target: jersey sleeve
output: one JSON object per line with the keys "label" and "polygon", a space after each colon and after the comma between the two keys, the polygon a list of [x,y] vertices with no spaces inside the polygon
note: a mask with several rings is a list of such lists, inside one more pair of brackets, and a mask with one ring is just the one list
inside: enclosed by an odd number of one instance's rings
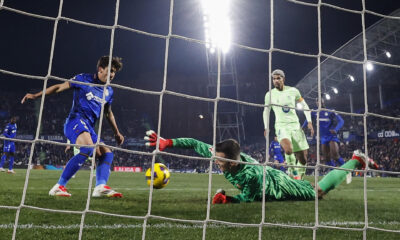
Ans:
{"label": "jersey sleeve", "polygon": [[295,92],[295,98],[296,102],[301,102],[303,99],[300,93],[300,91],[296,88],[294,88]]}
{"label": "jersey sleeve", "polygon": [[196,151],[200,156],[209,158],[210,157],[212,156],[212,146],[210,145],[195,139],[191,138],[175,138],[177,139],[172,139],[173,143],[173,147],[178,148],[192,149]]}
{"label": "jersey sleeve", "polygon": [[336,118],[337,124],[335,128],[333,129],[337,132],[342,128],[344,124],[344,120],[343,119],[340,115],[336,113],[332,113],[332,115]]}
{"label": "jersey sleeve", "polygon": [[[270,112],[271,107],[265,107],[263,113],[263,119],[264,125],[264,129],[267,129],[268,127],[268,119]],[[267,92],[265,96],[265,103],[263,104],[268,105],[270,104],[270,92]]]}
{"label": "jersey sleeve", "polygon": [[82,74],[79,74],[70,79],[69,83],[71,88],[79,88],[83,85],[76,83],[72,82],[72,81],[85,82],[82,76]]}
{"label": "jersey sleeve", "polygon": [[259,193],[262,186],[263,185],[259,183],[259,177],[258,177],[254,175],[251,175],[246,178],[246,182],[243,187],[240,194],[237,195],[232,197],[233,199],[232,203],[233,202],[252,202],[255,200]]}
{"label": "jersey sleeve", "polygon": [[114,97],[113,92],[113,90],[110,86],[109,90],[110,98],[107,103],[107,104],[111,105],[113,101],[113,95]]}
{"label": "jersey sleeve", "polygon": [[11,135],[11,133],[9,133],[10,126],[8,125],[7,125],[4,130],[3,135],[8,138],[9,138],[13,137]]}

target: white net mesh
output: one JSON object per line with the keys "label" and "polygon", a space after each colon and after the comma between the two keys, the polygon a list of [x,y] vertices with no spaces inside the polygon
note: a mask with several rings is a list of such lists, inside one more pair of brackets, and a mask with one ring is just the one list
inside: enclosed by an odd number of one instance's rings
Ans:
{"label": "white net mesh", "polygon": [[[400,68],[400,66],[376,61],[368,60],[366,37],[365,14],[370,14],[379,17],[400,20],[400,17],[383,15],[366,9],[364,0],[362,0],[362,10],[358,11],[340,7],[320,1],[316,4],[293,0],[287,1],[297,4],[317,8],[318,14],[318,54],[308,54],[276,48],[274,44],[274,0],[270,0],[270,49],[264,49],[256,48],[239,44],[233,44],[235,47],[261,53],[268,54],[269,64],[269,73],[272,73],[272,54],[276,52],[316,59],[318,63],[318,93],[320,97],[322,92],[321,81],[321,58],[327,58],[353,64],[364,65],[369,61],[374,64],[394,68]],[[218,50],[218,67],[217,94],[215,98],[198,97],[173,91],[167,90],[168,62],[171,39],[178,39],[190,42],[194,42],[205,45],[206,41],[173,34],[174,0],[170,2],[168,35],[155,34],[124,26],[118,25],[119,7],[120,1],[116,0],[114,22],[112,26],[95,24],[65,17],[62,13],[64,1],[60,0],[57,17],[51,17],[34,14],[5,6],[3,0],[0,3],[0,12],[8,11],[34,18],[38,18],[54,22],[47,75],[43,76],[28,75],[1,69],[0,73],[31,79],[43,81],[43,91],[48,87],[48,80],[53,79],[61,81],[70,81],[67,79],[51,75],[52,71],[54,51],[56,43],[58,23],[64,21],[92,27],[111,30],[109,55],[113,55],[115,29],[120,29],[151,37],[165,40],[165,53],[162,91],[150,91],[112,83],[108,80],[107,84],[98,86],[104,87],[111,86],[115,88],[140,93],[159,96],[158,123],[157,132],[162,133],[161,125],[163,114],[163,102],[166,95],[178,96],[182,98],[214,103],[214,117],[218,112],[218,103],[224,101],[253,107],[264,108],[264,104],[259,104],[221,97],[220,93],[221,69],[221,52]],[[101,211],[91,210],[91,197],[92,181],[89,181],[86,205],[84,211],[58,210],[33,206],[25,204],[28,186],[30,180],[31,168],[27,168],[21,201],[18,207],[10,206],[0,206],[0,208],[12,209],[16,210],[16,214],[13,229],[12,239],[16,239],[17,230],[22,227],[20,223],[20,215],[21,209],[26,208],[56,213],[74,214],[81,215],[81,221],[79,227],[79,239],[82,239],[85,226],[85,218],[88,213],[139,220],[143,221],[142,239],[146,239],[147,228],[149,219],[156,219],[181,223],[197,224],[203,228],[202,239],[206,239],[207,231],[211,224],[220,224],[229,226],[252,227],[258,228],[259,239],[263,239],[263,228],[267,226],[276,226],[288,228],[296,228],[309,229],[313,231],[313,239],[317,239],[317,230],[321,228],[346,230],[363,232],[363,239],[367,239],[367,230],[373,230],[400,233],[400,230],[391,230],[369,226],[367,192],[367,173],[372,172],[394,174],[398,176],[399,172],[372,170],[368,169],[359,171],[364,173],[364,211],[365,221],[360,228],[339,227],[321,223],[319,219],[319,204],[318,197],[315,198],[315,222],[310,226],[273,223],[265,221],[266,208],[265,193],[262,204],[262,218],[258,224],[238,223],[215,220],[210,217],[211,206],[213,173],[209,170],[208,187],[207,211],[205,220],[188,220],[152,215],[153,187],[150,188],[148,210],[146,216],[134,216],[109,213]],[[363,60],[359,61],[347,59],[327,54],[322,52],[321,35],[321,6],[360,15],[362,20]],[[367,117],[372,116],[394,120],[400,120],[400,118],[386,116],[369,112],[368,107],[367,80],[366,71],[363,67],[364,97],[364,113],[348,113],[340,111],[333,111],[341,114],[355,116],[363,118],[365,152],[368,156]],[[39,143],[53,144],[63,146],[67,145],[58,142],[40,139],[39,135],[41,126],[43,109],[46,97],[43,95],[40,102],[40,110],[36,132],[33,141],[16,139],[16,142],[31,143],[28,167],[33,164],[33,156],[35,148]],[[152,166],[154,166],[157,155],[173,156],[190,160],[198,160],[209,161],[209,169],[213,167],[213,158],[192,157],[184,155],[163,152],[159,151],[159,141],[153,154],[140,151],[135,151],[109,146],[112,149],[134,154],[152,156]],[[314,182],[317,186],[319,169],[328,166],[320,163],[319,144],[317,144],[317,161],[315,166],[309,166],[308,169],[315,169]],[[217,117],[213,118],[213,150],[217,141]],[[98,140],[101,135],[102,118],[101,116],[98,134]],[[319,106],[316,112],[321,112],[321,99],[319,99]],[[317,130],[317,142],[319,142],[319,124]],[[264,165],[264,181],[265,179],[265,166],[272,164],[267,162]],[[269,159],[268,151],[266,151],[266,159]],[[104,112],[104,106],[101,112],[102,117]],[[91,170],[90,179],[94,176]],[[269,81],[269,89],[271,89],[271,81]],[[8,139],[1,136],[2,140]]]}

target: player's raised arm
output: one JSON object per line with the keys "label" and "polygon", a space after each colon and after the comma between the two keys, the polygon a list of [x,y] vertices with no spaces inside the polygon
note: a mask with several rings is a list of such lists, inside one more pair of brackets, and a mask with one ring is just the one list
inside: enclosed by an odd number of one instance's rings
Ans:
{"label": "player's raised arm", "polygon": [[[54,93],[58,93],[66,90],[70,88],[70,84],[69,82],[65,82],[63,83],[54,85],[45,89],[45,95],[49,95]],[[43,91],[41,91],[34,94],[28,93],[25,95],[21,101],[21,104],[24,104],[24,102],[30,99],[35,99],[43,95]]]}
{"label": "player's raised arm", "polygon": [[114,133],[115,138],[118,144],[119,145],[123,144],[124,140],[124,136],[119,132],[118,127],[116,123],[114,115],[111,109],[111,105],[109,104],[108,103],[105,107],[106,115],[105,115]]}

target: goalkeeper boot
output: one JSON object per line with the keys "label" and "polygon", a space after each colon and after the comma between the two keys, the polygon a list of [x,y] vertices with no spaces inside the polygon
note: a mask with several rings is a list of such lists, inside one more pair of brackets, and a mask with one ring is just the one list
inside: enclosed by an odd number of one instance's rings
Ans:
{"label": "goalkeeper boot", "polygon": [[379,167],[375,162],[374,160],[370,158],[367,161],[367,158],[365,154],[359,150],[355,150],[353,153],[352,159],[357,160],[361,163],[362,167],[362,169],[365,169],[367,163],[370,169],[378,169]]}
{"label": "goalkeeper boot", "polygon": [[11,170],[7,170],[7,173],[11,174],[15,174],[16,173],[12,168]]}
{"label": "goalkeeper boot", "polygon": [[71,195],[65,187],[59,184],[55,184],[57,185],[54,185],[52,189],[49,191],[49,195],[51,196],[55,196],[70,197]]}
{"label": "goalkeeper boot", "polygon": [[0,172],[5,172],[5,169],[1,167],[0,170]]}
{"label": "goalkeeper boot", "polygon": [[92,197],[100,197],[104,196],[109,197],[114,197],[121,198],[124,196],[120,193],[115,191],[108,186],[104,184],[101,184],[95,187],[93,192]]}

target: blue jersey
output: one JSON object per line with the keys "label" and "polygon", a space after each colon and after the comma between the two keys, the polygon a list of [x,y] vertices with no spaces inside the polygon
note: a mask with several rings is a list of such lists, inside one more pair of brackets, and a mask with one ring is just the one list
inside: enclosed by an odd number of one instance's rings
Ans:
{"label": "blue jersey", "polygon": [[[17,125],[16,123],[12,124],[13,123],[8,123],[4,130],[3,135],[8,138],[15,138],[17,130]],[[4,142],[5,145],[9,143],[13,143],[12,141],[6,140]]]}
{"label": "blue jersey", "polygon": [[[103,91],[105,92],[105,104],[111,104],[113,99],[113,90],[109,85],[104,91],[104,87],[100,86],[92,86],[74,83],[71,82],[70,85],[74,90],[73,102],[71,110],[69,115],[67,121],[78,118],[83,120],[93,126],[100,116],[102,101],[103,103]],[[87,83],[104,84],[93,74],[80,74],[75,76],[72,80]]]}
{"label": "blue jersey", "polygon": [[277,156],[282,156],[282,152],[281,147],[279,143],[280,142],[272,141],[270,144],[269,150],[270,154],[270,155]]}
{"label": "blue jersey", "polygon": [[[320,138],[334,136],[338,135],[330,132],[330,130],[334,130],[337,132],[341,129],[344,123],[344,121],[340,115],[336,113],[332,112],[324,111],[320,111],[319,115],[320,133]],[[312,112],[312,119],[315,120],[317,119],[317,112]],[[334,125],[335,120],[337,123],[335,127]]]}

